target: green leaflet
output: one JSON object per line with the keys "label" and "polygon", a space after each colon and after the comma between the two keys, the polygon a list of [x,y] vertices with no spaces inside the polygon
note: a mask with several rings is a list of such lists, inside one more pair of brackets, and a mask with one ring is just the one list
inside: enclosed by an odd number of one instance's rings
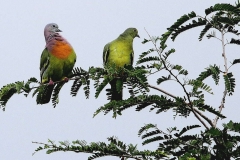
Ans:
{"label": "green leaflet", "polygon": [[234,78],[232,73],[231,72],[223,75],[225,83],[225,86],[229,94],[229,96],[233,94],[235,87],[235,78]]}

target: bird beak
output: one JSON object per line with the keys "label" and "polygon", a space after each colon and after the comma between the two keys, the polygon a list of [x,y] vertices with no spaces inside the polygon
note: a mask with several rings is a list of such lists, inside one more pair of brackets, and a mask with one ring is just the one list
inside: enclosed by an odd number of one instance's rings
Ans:
{"label": "bird beak", "polygon": [[140,37],[137,33],[136,37],[140,38]]}
{"label": "bird beak", "polygon": [[59,29],[56,29],[55,33],[56,32],[63,32]]}

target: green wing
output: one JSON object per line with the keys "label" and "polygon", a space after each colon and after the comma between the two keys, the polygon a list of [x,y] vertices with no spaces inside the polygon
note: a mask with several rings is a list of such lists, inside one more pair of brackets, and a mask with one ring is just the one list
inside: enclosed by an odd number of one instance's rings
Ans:
{"label": "green wing", "polygon": [[134,57],[134,51],[133,51],[130,56],[131,60],[131,65],[133,65]]}
{"label": "green wing", "polygon": [[40,61],[40,73],[41,83],[42,81],[43,75],[49,64],[49,53],[47,49],[48,48],[45,48],[42,53]]}
{"label": "green wing", "polygon": [[104,46],[103,55],[103,62],[105,66],[106,64],[108,59],[109,53],[110,43],[109,43]]}

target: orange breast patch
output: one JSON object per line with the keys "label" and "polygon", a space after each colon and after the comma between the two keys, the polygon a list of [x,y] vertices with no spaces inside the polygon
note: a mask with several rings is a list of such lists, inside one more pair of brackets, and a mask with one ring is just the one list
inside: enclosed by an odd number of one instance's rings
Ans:
{"label": "orange breast patch", "polygon": [[55,45],[52,47],[51,53],[55,56],[60,59],[64,59],[68,58],[68,57],[72,51],[73,50],[71,46],[69,44],[62,41],[56,41]]}

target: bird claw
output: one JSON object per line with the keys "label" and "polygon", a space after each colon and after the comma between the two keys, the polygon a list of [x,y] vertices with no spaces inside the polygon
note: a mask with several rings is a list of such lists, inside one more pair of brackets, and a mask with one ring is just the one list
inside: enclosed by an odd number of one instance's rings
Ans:
{"label": "bird claw", "polygon": [[66,82],[70,81],[69,80],[69,78],[65,77],[64,80]]}
{"label": "bird claw", "polygon": [[50,79],[49,83],[47,84],[50,85],[54,85],[54,82]]}

